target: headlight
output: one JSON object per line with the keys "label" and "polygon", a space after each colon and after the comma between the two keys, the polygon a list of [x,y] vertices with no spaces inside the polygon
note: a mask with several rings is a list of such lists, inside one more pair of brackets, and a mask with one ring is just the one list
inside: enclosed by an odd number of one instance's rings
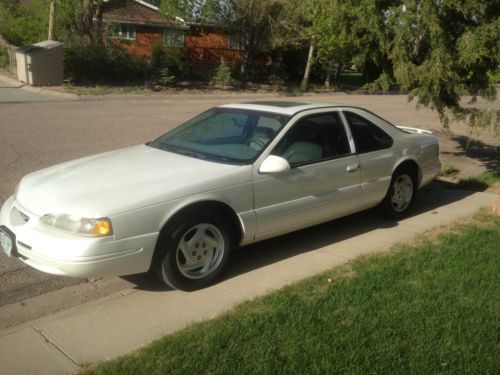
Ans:
{"label": "headlight", "polygon": [[40,217],[40,223],[73,233],[81,235],[101,237],[105,236],[109,236],[113,234],[111,220],[108,218],[99,218],[97,219],[81,218],[65,214],[60,215],[50,214]]}

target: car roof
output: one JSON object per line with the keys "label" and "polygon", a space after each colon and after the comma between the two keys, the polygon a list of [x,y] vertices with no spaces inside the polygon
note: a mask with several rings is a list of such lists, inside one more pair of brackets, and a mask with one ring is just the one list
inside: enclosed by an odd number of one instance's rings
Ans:
{"label": "car roof", "polygon": [[317,109],[337,106],[337,104],[329,103],[298,102],[288,101],[254,101],[256,102],[239,103],[229,104],[218,106],[222,108],[243,109],[282,114],[292,116],[299,112],[306,110]]}

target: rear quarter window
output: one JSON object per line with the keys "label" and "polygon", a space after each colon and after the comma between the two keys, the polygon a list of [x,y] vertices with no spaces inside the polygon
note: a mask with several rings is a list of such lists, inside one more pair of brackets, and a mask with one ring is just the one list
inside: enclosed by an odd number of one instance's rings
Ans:
{"label": "rear quarter window", "polygon": [[352,112],[345,111],[344,114],[349,124],[354,140],[357,153],[364,153],[379,150],[390,148],[393,144],[393,140],[389,135],[376,125],[365,118]]}

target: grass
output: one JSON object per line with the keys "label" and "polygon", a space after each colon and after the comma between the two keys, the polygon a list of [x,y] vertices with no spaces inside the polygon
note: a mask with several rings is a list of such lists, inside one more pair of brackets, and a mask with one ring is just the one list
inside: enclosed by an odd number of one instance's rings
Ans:
{"label": "grass", "polygon": [[114,85],[99,84],[94,84],[81,85],[73,84],[65,84],[64,88],[67,92],[78,95],[94,95],[98,96],[102,95],[119,94],[130,94],[143,93],[147,90],[144,85],[131,84],[122,86]]}
{"label": "grass", "polygon": [[322,374],[330,373],[369,374],[401,373],[405,374],[456,373],[494,374],[500,367],[499,339],[500,321],[500,218],[483,212],[472,223],[456,226],[444,234],[419,240],[415,246],[401,245],[390,254],[362,258],[347,265],[298,283],[266,296],[243,304],[217,319],[193,325],[124,357],[85,369],[84,373],[109,374]]}
{"label": "grass", "polygon": [[471,177],[459,180],[457,187],[458,188],[469,190],[485,190],[492,186],[500,183],[500,172],[493,172],[489,171],[483,173],[480,175],[475,177]]}
{"label": "grass", "polygon": [[441,170],[440,175],[445,176],[449,176],[457,174],[459,171],[459,169],[452,164],[446,163],[444,163],[441,168]]}

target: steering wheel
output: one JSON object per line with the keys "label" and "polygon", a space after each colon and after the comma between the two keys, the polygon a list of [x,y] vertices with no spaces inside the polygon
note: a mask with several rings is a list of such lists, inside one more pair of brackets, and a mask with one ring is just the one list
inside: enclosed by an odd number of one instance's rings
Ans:
{"label": "steering wheel", "polygon": [[262,139],[258,137],[254,136],[251,136],[250,138],[246,140],[245,144],[256,150],[261,150],[266,144],[266,142]]}

